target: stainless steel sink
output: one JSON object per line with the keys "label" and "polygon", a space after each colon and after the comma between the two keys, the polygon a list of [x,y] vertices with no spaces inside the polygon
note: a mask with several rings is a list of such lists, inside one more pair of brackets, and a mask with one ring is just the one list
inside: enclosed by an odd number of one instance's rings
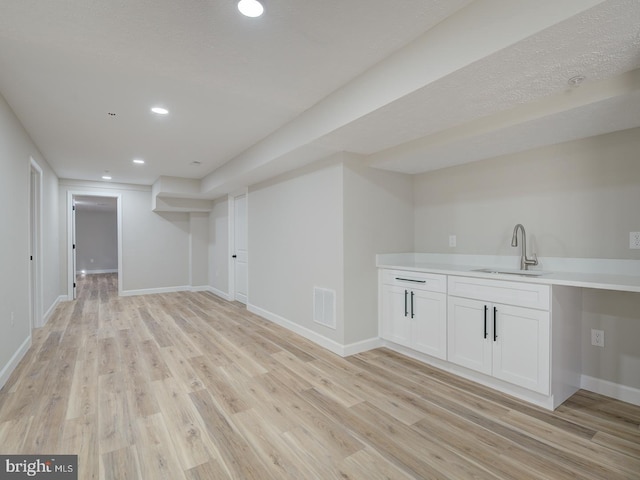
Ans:
{"label": "stainless steel sink", "polygon": [[477,272],[496,274],[517,275],[521,276],[534,277],[545,275],[551,272],[538,271],[530,270],[516,270],[508,269],[486,268],[482,268],[480,269],[475,269],[470,271]]}

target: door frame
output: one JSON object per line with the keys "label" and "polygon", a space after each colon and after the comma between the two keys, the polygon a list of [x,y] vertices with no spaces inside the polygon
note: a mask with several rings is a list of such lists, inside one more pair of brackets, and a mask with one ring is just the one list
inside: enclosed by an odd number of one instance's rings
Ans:
{"label": "door frame", "polygon": [[29,266],[29,300],[30,322],[30,330],[43,326],[44,317],[43,308],[43,279],[42,268],[43,246],[42,240],[43,222],[43,170],[32,156],[30,157],[29,178],[29,240],[30,244],[29,247],[31,259]]}
{"label": "door frame", "polygon": [[[228,271],[229,275],[228,282],[228,293],[230,301],[236,301],[235,274],[235,263],[232,257],[235,249],[235,219],[236,197],[244,195],[247,212],[246,218],[247,220],[247,243],[248,241],[248,204],[249,200],[248,189],[249,188],[245,187],[228,195],[228,216],[229,220],[228,225]],[[249,303],[249,273],[247,270],[247,306]]]}
{"label": "door frame", "polygon": [[122,261],[122,195],[118,193],[84,190],[67,190],[67,263],[68,267],[67,284],[67,294],[69,300],[74,300],[74,290],[73,286],[75,279],[74,263],[73,258],[74,253],[73,244],[73,213],[74,200],[76,196],[88,196],[116,198],[117,232],[117,246],[118,268],[117,282],[118,286],[118,295],[122,296],[122,278],[123,274]]}

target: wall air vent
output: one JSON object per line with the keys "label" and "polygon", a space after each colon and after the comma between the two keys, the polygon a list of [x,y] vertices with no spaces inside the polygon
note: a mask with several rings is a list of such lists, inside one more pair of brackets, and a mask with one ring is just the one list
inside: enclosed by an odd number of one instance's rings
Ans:
{"label": "wall air vent", "polygon": [[316,287],[314,287],[313,296],[314,301],[313,304],[314,314],[313,318],[315,322],[333,329],[336,329],[335,310],[335,304],[336,292],[333,290]]}

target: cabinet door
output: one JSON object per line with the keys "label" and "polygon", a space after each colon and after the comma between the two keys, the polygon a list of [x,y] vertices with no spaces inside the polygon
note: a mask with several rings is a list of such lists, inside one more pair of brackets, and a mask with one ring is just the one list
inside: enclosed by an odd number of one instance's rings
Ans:
{"label": "cabinet door", "polygon": [[549,338],[550,320],[549,312],[519,307],[496,304],[496,339],[493,343],[493,375],[497,378],[545,394],[549,394],[550,336]]}
{"label": "cabinet door", "polygon": [[485,374],[491,374],[492,360],[491,312],[487,312],[485,321],[485,306],[488,310],[488,303],[464,298],[448,297],[448,361]]}
{"label": "cabinet door", "polygon": [[383,338],[390,341],[409,347],[411,338],[411,318],[409,310],[410,293],[408,289],[402,287],[385,285],[382,291],[382,320]]}
{"label": "cabinet door", "polygon": [[410,309],[413,314],[412,331],[412,347],[416,350],[441,359],[446,359],[447,343],[447,325],[446,308],[447,302],[445,294],[418,290],[414,290],[408,294],[414,293],[412,300],[410,297]]}

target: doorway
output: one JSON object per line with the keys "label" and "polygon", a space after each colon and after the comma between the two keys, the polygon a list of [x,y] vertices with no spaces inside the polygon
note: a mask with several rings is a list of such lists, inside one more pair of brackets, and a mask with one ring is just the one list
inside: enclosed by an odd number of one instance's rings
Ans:
{"label": "doorway", "polygon": [[247,304],[248,298],[248,266],[247,205],[247,192],[230,197],[230,237],[231,263],[229,271],[230,273],[230,279],[229,283],[230,287],[231,298],[244,304]]}
{"label": "doorway", "polygon": [[92,192],[68,192],[68,237],[69,241],[68,276],[68,294],[70,299],[77,299],[76,289],[79,275],[85,275],[111,273],[117,273],[118,295],[122,293],[122,257],[121,196],[109,194]]}
{"label": "doorway", "polygon": [[29,221],[29,254],[30,258],[29,281],[29,307],[30,329],[41,327],[43,322],[42,301],[42,242],[41,238],[42,232],[42,204],[43,172],[41,168],[33,158],[30,158]]}

